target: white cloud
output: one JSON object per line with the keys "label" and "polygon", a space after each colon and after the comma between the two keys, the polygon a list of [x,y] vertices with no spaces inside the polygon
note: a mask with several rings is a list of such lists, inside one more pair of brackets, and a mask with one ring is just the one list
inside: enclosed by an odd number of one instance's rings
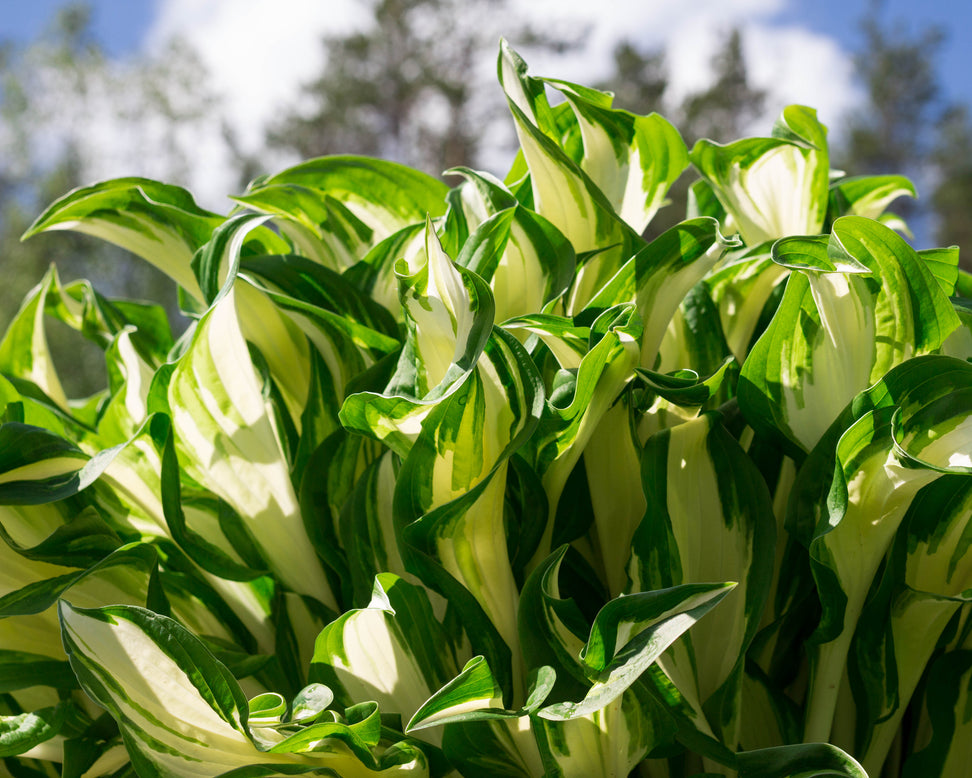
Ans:
{"label": "white cloud", "polygon": [[[160,52],[168,41],[177,37],[187,41],[198,53],[209,77],[205,87],[221,98],[221,109],[244,152],[261,152],[266,127],[281,109],[295,105],[302,85],[319,73],[324,64],[323,35],[348,33],[364,22],[361,6],[353,0],[279,0],[271,5],[264,0],[162,0],[154,23],[145,40],[149,51]],[[198,140],[199,151],[189,184],[201,202],[211,208],[225,208],[225,194],[237,189],[237,175],[222,137],[220,123],[216,121]],[[267,157],[270,163],[283,165],[294,160]]]}
{"label": "white cloud", "polygon": [[698,0],[690,4],[652,2],[632,3],[607,1],[593,5],[587,0],[534,0],[528,13],[538,21],[561,14],[585,30],[585,47],[561,60],[538,58],[529,64],[539,73],[588,83],[607,77],[611,73],[612,51],[618,40],[627,39],[643,50],[665,49],[669,81],[666,98],[676,104],[689,94],[706,88],[712,81],[711,60],[729,30],[737,26],[741,31],[750,81],[768,92],[767,112],[752,130],[764,134],[786,104],[797,102],[816,107],[822,120],[834,126],[841,115],[861,97],[854,89],[851,57],[834,38],[794,26],[773,25],[772,18],[785,8],[785,0]]}
{"label": "white cloud", "polygon": [[345,34],[362,22],[360,6],[349,0],[278,0],[272,4],[262,0],[163,0],[157,19],[148,37],[149,47],[159,47],[171,36],[181,36],[198,51],[212,79],[211,87],[225,99],[229,113],[246,148],[255,148],[263,138],[262,125],[282,105],[291,104],[301,85],[320,71],[324,61],[321,39],[326,34]]}
{"label": "white cloud", "polygon": [[[540,30],[554,33],[583,31],[584,48],[562,56],[524,51],[533,72],[591,84],[609,77],[612,65],[611,51],[623,37],[646,49],[665,47],[669,71],[669,96],[674,100],[710,84],[711,58],[726,31],[737,25],[742,31],[752,82],[770,91],[766,114],[753,131],[766,132],[784,104],[797,101],[817,107],[822,119],[833,126],[840,115],[853,101],[850,58],[833,39],[796,27],[774,27],[772,17],[784,8],[785,0],[698,0],[690,4],[604,0],[594,5],[587,0],[533,0],[530,4],[510,3]],[[170,36],[181,35],[198,49],[212,78],[208,86],[223,97],[228,115],[246,151],[260,150],[265,127],[282,107],[295,105],[301,85],[319,73],[324,61],[321,36],[347,32],[367,23],[361,2],[354,0],[279,0],[271,5],[263,0],[161,0],[158,16],[148,38],[150,48],[159,48]],[[204,201],[211,202],[218,192],[232,190],[235,177],[226,154],[219,154],[215,140],[210,138],[200,159],[197,190]]]}
{"label": "white cloud", "polygon": [[[572,80],[591,81],[607,77],[611,70],[613,49],[618,41],[625,39],[644,49],[664,48],[668,51],[670,90],[680,95],[687,89],[704,87],[707,83],[708,62],[719,33],[735,26],[745,26],[750,20],[767,17],[781,9],[784,0],[695,0],[691,3],[649,2],[634,3],[623,0],[607,0],[594,4],[586,0],[535,0],[521,10],[539,26],[546,20],[561,20],[565,29],[583,30],[584,50],[566,55],[566,60],[557,64],[562,72],[558,76]],[[545,69],[549,63],[538,61]]]}
{"label": "white cloud", "polygon": [[798,103],[816,108],[821,121],[829,127],[831,143],[840,133],[840,119],[853,105],[859,105],[863,97],[853,80],[853,67],[851,56],[840,48],[834,39],[795,27],[777,28],[761,25],[755,25],[746,31],[746,56],[750,74],[754,83],[768,91],[767,110],[773,120],[787,104]]}

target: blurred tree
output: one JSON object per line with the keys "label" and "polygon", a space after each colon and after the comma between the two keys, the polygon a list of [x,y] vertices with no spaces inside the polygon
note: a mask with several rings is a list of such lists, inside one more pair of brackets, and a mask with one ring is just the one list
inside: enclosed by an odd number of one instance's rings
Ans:
{"label": "blurred tree", "polygon": [[664,49],[642,51],[630,41],[625,40],[616,45],[613,51],[613,72],[610,79],[598,85],[599,89],[615,93],[614,107],[640,114],[656,113],[666,114],[664,98],[668,83],[668,74]]}
{"label": "blurred tree", "polygon": [[714,80],[707,89],[690,95],[684,100],[679,111],[678,124],[683,136],[690,145],[701,137],[725,144],[745,136],[753,122],[763,114],[767,91],[754,87],[749,81],[743,46],[742,34],[738,28],[732,28],[726,35],[721,48],[716,52],[711,61]]}
{"label": "blurred tree", "polygon": [[920,194],[931,192],[916,202],[902,200],[892,207],[906,216],[916,233],[916,244],[959,245],[961,266],[972,271],[972,228],[967,215],[972,212],[972,128],[968,106],[947,103],[942,96],[937,72],[937,54],[946,33],[935,26],[917,30],[902,24],[888,25],[883,0],[873,0],[862,22],[864,45],[854,61],[866,94],[866,102],[849,116],[846,144],[835,152],[836,165],[851,174],[872,173],[902,173],[913,179]]}
{"label": "blurred tree", "polygon": [[931,205],[936,219],[935,234],[936,243],[943,246],[958,245],[960,249],[960,264],[966,270],[972,272],[972,171],[972,125],[968,106],[961,105],[948,108],[938,125],[936,144],[932,151],[931,158],[936,170],[936,181],[931,197]]}
{"label": "blurred tree", "polygon": [[[202,91],[199,60],[180,42],[157,55],[117,63],[108,59],[92,34],[90,7],[79,3],[64,7],[39,39],[26,45],[0,42],[0,259],[3,263],[5,283],[0,288],[0,331],[5,329],[27,291],[38,282],[50,264],[56,264],[62,280],[86,277],[106,296],[163,299],[171,312],[177,311],[173,284],[153,267],[101,241],[74,233],[43,234],[21,244],[20,236],[49,203],[78,186],[93,182],[108,170],[178,182],[188,176],[189,144],[194,143],[194,126],[213,114],[214,101]],[[78,397],[102,387],[105,381],[103,362],[92,345],[87,351],[81,336],[60,329],[51,339],[52,352],[73,355],[60,363],[68,393]]]}
{"label": "blurred tree", "polygon": [[[615,106],[643,113],[655,111],[664,115],[675,124],[690,148],[695,141],[703,137],[720,142],[729,142],[744,136],[752,123],[762,115],[766,96],[765,90],[756,88],[749,80],[741,30],[735,27],[726,33],[721,45],[711,59],[712,83],[707,89],[687,95],[679,105],[670,105],[665,99],[668,79],[663,51],[642,53],[629,42],[622,42],[614,51],[615,71],[605,85],[615,84]],[[697,176],[690,167],[675,183],[669,193],[671,205],[659,211],[646,231],[645,237],[650,239],[673,226],[685,217],[688,188]]]}
{"label": "blurred tree", "polygon": [[[294,151],[303,158],[340,153],[366,154],[399,161],[435,175],[454,165],[478,165],[480,152],[495,132],[508,132],[506,112],[500,91],[482,86],[495,80],[493,64],[501,29],[519,49],[566,49],[570,44],[551,34],[541,34],[516,21],[516,14],[504,0],[369,0],[365,3],[372,25],[346,37],[324,37],[325,70],[302,90],[309,109],[292,111],[268,130],[268,142],[274,147]],[[484,100],[482,95],[495,95],[493,100]]]}
{"label": "blurred tree", "polygon": [[933,144],[933,130],[941,114],[940,92],[935,67],[935,54],[944,37],[941,29],[930,27],[917,32],[900,24],[891,28],[886,25],[882,0],[873,1],[861,23],[864,45],[854,58],[855,69],[866,95],[865,103],[850,113],[847,123],[847,142],[837,155],[838,165],[856,174],[885,173],[920,174]]}

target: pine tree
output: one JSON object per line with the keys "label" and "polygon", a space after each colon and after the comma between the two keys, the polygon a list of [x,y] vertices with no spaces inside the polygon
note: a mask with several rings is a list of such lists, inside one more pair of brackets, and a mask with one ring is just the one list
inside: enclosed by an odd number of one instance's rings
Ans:
{"label": "pine tree", "polygon": [[[293,110],[271,127],[267,137],[271,146],[296,152],[301,158],[348,153],[377,156],[398,161],[436,175],[451,166],[477,164],[479,154],[491,132],[507,132],[508,118],[501,94],[493,87],[495,75],[493,67],[501,31],[520,49],[562,49],[569,46],[554,35],[541,34],[516,21],[516,14],[505,0],[368,0],[366,4],[372,23],[367,30],[342,37],[328,36],[323,41],[326,59],[324,72],[304,86],[303,97],[310,110]],[[494,95],[494,101],[482,101],[482,94]]]}
{"label": "pine tree", "polygon": [[[704,137],[719,142],[730,142],[744,136],[752,122],[762,114],[766,95],[765,91],[754,86],[749,79],[741,33],[737,27],[727,33],[721,46],[711,58],[713,77],[712,84],[704,90],[688,95],[679,106],[672,109],[667,117],[673,121],[690,147],[697,140]],[[672,204],[658,213],[649,226],[646,235],[649,239],[670,228],[684,217],[689,186],[697,178],[690,167],[676,182],[668,193]],[[656,84],[650,88],[664,94],[664,87]]]}
{"label": "pine tree", "polygon": [[854,58],[856,72],[867,96],[864,104],[851,113],[847,128],[848,141],[837,162],[850,172],[881,174],[885,173],[920,174],[933,144],[933,130],[942,112],[939,83],[935,69],[935,54],[944,38],[941,30],[932,26],[917,33],[900,25],[891,28],[882,20],[882,2],[873,2],[862,22],[864,45]]}
{"label": "pine tree", "polygon": [[960,265],[972,273],[972,177],[972,123],[967,105],[956,105],[946,111],[938,126],[937,140],[931,156],[937,172],[937,180],[931,196],[931,205],[936,219],[935,234],[936,243],[943,246],[958,245],[960,249]]}
{"label": "pine tree", "polygon": [[718,142],[730,142],[744,136],[754,120],[762,116],[766,95],[765,91],[750,84],[743,48],[742,34],[738,28],[733,28],[728,33],[722,46],[713,57],[711,63],[715,79],[706,90],[687,96],[681,107],[679,128],[690,143],[703,137]]}
{"label": "pine tree", "polygon": [[613,106],[640,114],[655,112],[665,115],[665,95],[668,85],[668,76],[664,49],[642,51],[633,42],[626,40],[616,45],[613,51],[614,68],[610,80],[598,85],[600,89],[613,92],[615,96]]}
{"label": "pine tree", "polygon": [[967,105],[947,103],[942,94],[936,67],[936,56],[946,33],[935,26],[916,31],[901,24],[891,26],[883,19],[883,2],[874,1],[862,23],[865,45],[854,60],[867,96],[866,103],[850,115],[846,145],[835,154],[836,165],[850,174],[875,173],[899,173],[909,176],[915,183],[920,196],[917,202],[899,201],[892,208],[906,217],[916,233],[916,244],[959,245],[961,266],[972,270],[972,228],[968,219],[972,209],[972,123]]}

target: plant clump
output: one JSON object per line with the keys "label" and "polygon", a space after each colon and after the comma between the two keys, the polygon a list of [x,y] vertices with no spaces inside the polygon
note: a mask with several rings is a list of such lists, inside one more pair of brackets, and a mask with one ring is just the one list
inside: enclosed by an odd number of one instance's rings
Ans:
{"label": "plant clump", "polygon": [[[521,148],[505,180],[465,167],[447,171],[455,187],[395,163],[354,156],[321,157],[253,182],[227,217],[202,210],[182,188],[143,179],[117,179],[73,191],[50,206],[27,233],[71,229],[104,238],[153,264],[175,281],[190,327],[178,338],[158,304],[104,298],[87,281],[62,282],[53,267],[26,299],[0,344],[0,776],[642,776],[964,776],[972,726],[969,595],[972,590],[972,307],[956,249],[914,250],[888,205],[915,190],[902,176],[832,177],[825,130],[810,107],[788,106],[768,136],[688,147],[668,120],[614,109],[610,93],[534,75],[504,42],[497,67]],[[109,387],[84,400],[67,397],[45,344],[45,323],[53,317],[103,348]],[[693,166],[687,218],[649,242],[642,237],[675,181]]]}

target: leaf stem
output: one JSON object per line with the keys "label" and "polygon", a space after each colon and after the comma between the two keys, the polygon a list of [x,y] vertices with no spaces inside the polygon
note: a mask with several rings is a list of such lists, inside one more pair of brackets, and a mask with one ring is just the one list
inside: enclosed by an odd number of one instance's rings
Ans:
{"label": "leaf stem", "polygon": [[846,660],[854,630],[846,627],[836,639],[819,647],[813,670],[808,698],[804,737],[804,743],[829,742],[836,708],[841,681],[845,671]]}

